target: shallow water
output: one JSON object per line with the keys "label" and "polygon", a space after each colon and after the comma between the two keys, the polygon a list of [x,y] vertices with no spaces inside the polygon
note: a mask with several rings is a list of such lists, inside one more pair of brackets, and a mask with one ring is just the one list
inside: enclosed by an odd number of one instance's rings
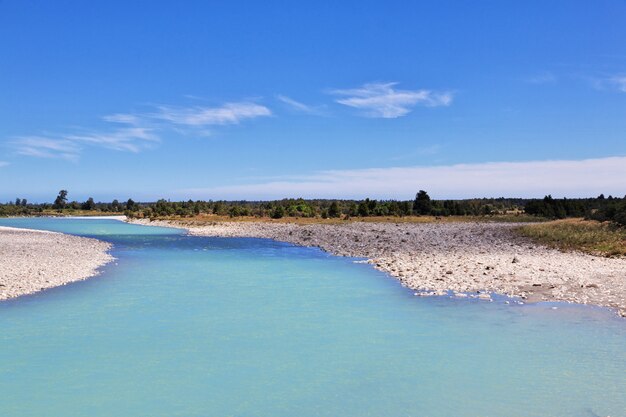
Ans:
{"label": "shallow water", "polygon": [[0,416],[151,416],[303,416],[451,416],[525,416],[626,416],[626,322],[605,309],[560,304],[527,306],[445,298],[419,298],[387,276],[351,259],[334,257],[320,251],[266,240],[189,237],[177,230],[130,225],[112,220],[39,219],[0,219],[0,225],[45,229],[101,238],[113,243],[116,262],[105,267],[99,277],[0,303]]}

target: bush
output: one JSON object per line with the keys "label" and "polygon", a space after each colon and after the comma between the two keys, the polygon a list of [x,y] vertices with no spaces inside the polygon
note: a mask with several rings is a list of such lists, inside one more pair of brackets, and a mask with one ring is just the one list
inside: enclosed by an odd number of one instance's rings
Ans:
{"label": "bush", "polygon": [[274,208],[271,213],[270,216],[272,219],[279,219],[284,217],[285,213],[285,211],[283,207],[279,205]]}
{"label": "bush", "polygon": [[328,210],[328,217],[335,218],[337,218],[341,216],[341,211],[340,211],[338,203],[335,201],[333,201],[330,206]]}

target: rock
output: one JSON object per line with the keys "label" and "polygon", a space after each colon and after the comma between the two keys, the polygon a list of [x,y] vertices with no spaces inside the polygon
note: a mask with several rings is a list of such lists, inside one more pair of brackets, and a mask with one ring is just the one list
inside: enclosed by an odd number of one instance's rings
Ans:
{"label": "rock", "polygon": [[0,227],[0,288],[0,300],[32,293],[71,282],[85,279],[98,274],[97,268],[113,260],[107,251],[111,248],[111,244],[94,239],[62,234],[53,232],[4,227]]}

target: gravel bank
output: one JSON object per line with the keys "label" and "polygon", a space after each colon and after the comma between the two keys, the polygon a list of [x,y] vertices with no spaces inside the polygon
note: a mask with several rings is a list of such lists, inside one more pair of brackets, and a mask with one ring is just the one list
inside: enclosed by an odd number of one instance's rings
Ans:
{"label": "gravel bank", "polygon": [[529,302],[546,301],[564,301],[615,308],[621,316],[626,316],[626,259],[609,259],[576,252],[563,252],[537,245],[511,231],[517,225],[509,223],[433,223],[429,224],[401,223],[347,223],[343,225],[326,225],[322,224],[304,225],[262,222],[223,222],[199,226],[173,222],[133,220],[134,223],[185,228],[193,235],[225,237],[251,237],[268,238],[305,246],[315,246],[337,255],[367,258],[374,267],[398,279],[403,285],[418,291],[417,295],[443,295],[448,290],[454,291],[458,297],[472,296],[489,300],[492,292],[521,298]]}
{"label": "gravel bank", "polygon": [[51,232],[4,227],[0,227],[0,300],[7,299],[88,278],[97,274],[97,268],[113,260],[112,256],[106,252],[112,247],[108,243],[92,239]]}

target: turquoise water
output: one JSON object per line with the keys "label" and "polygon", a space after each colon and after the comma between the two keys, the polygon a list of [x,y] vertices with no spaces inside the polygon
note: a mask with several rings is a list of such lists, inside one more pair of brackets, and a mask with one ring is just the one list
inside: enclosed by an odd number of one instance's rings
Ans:
{"label": "turquoise water", "polygon": [[626,322],[605,309],[562,305],[523,306],[444,298],[418,298],[384,274],[346,258],[333,257],[318,250],[258,239],[230,239],[189,237],[176,230],[129,225],[115,220],[0,219],[0,225],[48,229],[101,238],[113,243],[116,262],[105,267],[99,277],[0,303],[0,416],[86,416],[204,417],[209,416],[426,416],[472,417],[543,416],[626,416]]}

